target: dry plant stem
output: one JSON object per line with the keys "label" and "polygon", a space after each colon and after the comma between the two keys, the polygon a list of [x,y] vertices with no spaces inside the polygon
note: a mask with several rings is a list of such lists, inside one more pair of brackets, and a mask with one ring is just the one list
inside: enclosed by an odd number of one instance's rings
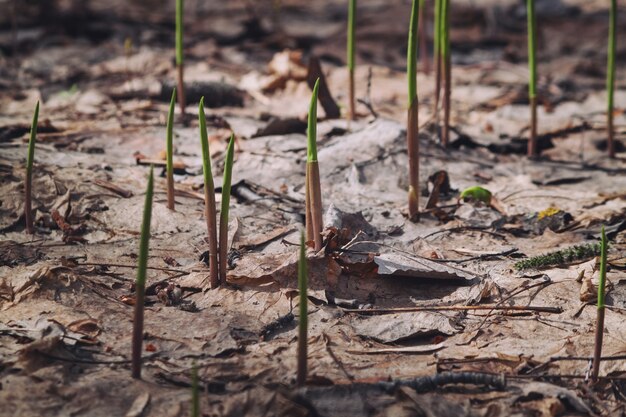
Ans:
{"label": "dry plant stem", "polygon": [[607,124],[608,150],[610,158],[615,158],[614,129],[613,121],[614,99],[615,62],[616,41],[617,9],[617,0],[611,0],[610,18],[609,25],[609,35],[607,61],[607,79],[606,83],[607,93]]}
{"label": "dry plant stem", "polygon": [[222,192],[222,198],[220,215],[219,238],[219,272],[220,282],[225,283],[226,280],[228,245],[228,226],[229,216],[230,194],[231,188],[232,170],[234,155],[234,146],[235,138],[233,133],[231,136],[227,150],[224,170]]}
{"label": "dry plant stem", "polygon": [[402,308],[372,309],[343,309],[342,311],[347,313],[368,314],[391,314],[408,312],[431,311],[462,311],[485,310],[495,310],[532,312],[542,312],[546,313],[559,314],[563,312],[562,308],[558,307],[544,306],[527,306],[515,305],[511,306],[495,305],[474,305],[472,306],[453,305],[449,306],[421,306]]}
{"label": "dry plant stem", "polygon": [[604,329],[605,309],[605,287],[606,279],[607,257],[607,240],[604,225],[601,232],[601,255],[600,274],[598,287],[597,306],[597,320],[595,336],[594,357],[591,378],[591,382],[596,382],[598,378],[599,370],[601,359]]}
{"label": "dry plant stem", "polygon": [[308,166],[307,170],[309,173],[309,180],[310,209],[312,221],[313,234],[314,234],[313,238],[315,245],[315,251],[318,251],[322,249],[322,236],[323,222],[322,205],[320,180],[319,165],[317,161],[312,161],[307,163]]}
{"label": "dry plant stem", "polygon": [[175,210],[175,200],[174,196],[175,192],[174,188],[173,169],[173,137],[174,109],[176,97],[176,89],[173,88],[168,115],[167,124],[167,139],[166,146],[167,156],[166,154],[167,162],[167,205],[169,210]]}
{"label": "dry plant stem", "polygon": [[135,288],[136,294],[134,313],[132,343],[132,377],[136,379],[141,379],[141,358],[143,335],[144,313],[145,287],[147,264],[149,249],[150,227],[152,207],[153,191],[153,168],[151,168],[147,188],[144,206],[139,253],[138,268]]}
{"label": "dry plant stem", "polygon": [[36,140],[39,109],[39,100],[36,105],[31,126],[30,136],[28,149],[25,184],[25,204],[24,209],[26,232],[28,234],[33,234],[34,230],[33,224],[32,207],[32,176],[34,157],[35,144]]}
{"label": "dry plant stem", "polygon": [[305,241],[304,234],[301,234],[298,268],[298,285],[300,301],[299,304],[299,324],[298,341],[297,364],[297,384],[301,386],[305,385],[307,376],[308,336],[308,283],[305,247]]}
{"label": "dry plant stem", "polygon": [[407,120],[407,146],[409,161],[409,184],[408,197],[409,219],[413,221],[419,221],[419,143],[418,134],[418,110],[417,87],[417,42],[417,4],[419,0],[414,0],[412,7],[409,32],[407,54],[407,73],[408,95],[409,98]]}
{"label": "dry plant stem", "polygon": [[529,101],[530,101],[531,118],[530,131],[530,135],[528,145],[528,158],[535,158],[538,156],[537,143],[537,101],[536,97],[531,97]]}
{"label": "dry plant stem", "polygon": [[219,286],[218,261],[217,220],[216,205],[213,175],[212,177],[209,146],[206,128],[206,121],[204,109],[204,97],[202,97],[199,106],[199,123],[203,160],[204,186],[205,216],[207,227],[209,250],[210,288],[216,288]]}

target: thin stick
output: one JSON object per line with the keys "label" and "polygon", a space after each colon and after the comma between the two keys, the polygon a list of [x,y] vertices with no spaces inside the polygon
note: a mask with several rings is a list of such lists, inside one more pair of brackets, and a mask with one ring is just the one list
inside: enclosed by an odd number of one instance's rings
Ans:
{"label": "thin stick", "polygon": [[235,137],[233,133],[231,135],[227,150],[224,170],[222,190],[222,196],[220,216],[219,235],[219,270],[220,282],[225,283],[226,281],[227,260],[228,248],[228,230],[229,214],[230,196],[232,176],[232,170],[234,155],[234,147]]}
{"label": "thin stick", "polygon": [[407,137],[407,145],[409,160],[409,182],[408,199],[409,219],[412,221],[419,221],[419,153],[418,120],[417,78],[417,24],[418,0],[413,0],[410,22],[407,53],[407,72],[408,94]]}
{"label": "thin stick", "polygon": [[322,234],[323,224],[322,207],[321,190],[319,166],[317,156],[317,100],[319,88],[319,78],[314,86],[309,109],[307,135],[307,177],[308,206],[307,211],[311,214],[307,219],[307,231],[311,230],[312,234],[307,236],[307,240],[314,241],[316,252],[322,249]]}
{"label": "thin stick", "polygon": [[605,310],[605,288],[606,276],[607,254],[607,242],[604,225],[601,234],[601,257],[600,274],[598,287],[597,306],[597,320],[595,337],[594,356],[592,371],[591,381],[596,382],[598,378],[602,349],[604,328]]}
{"label": "thin stick", "polygon": [[529,85],[529,99],[531,114],[531,118],[530,135],[528,145],[528,158],[535,158],[538,156],[537,141],[537,110],[536,87],[536,21],[534,4],[535,0],[527,0],[528,42]]}
{"label": "thin stick", "polygon": [[34,234],[32,210],[32,176],[34,156],[36,138],[37,134],[37,127],[39,111],[39,101],[37,101],[32,121],[28,149],[25,184],[25,205],[24,209],[26,228],[26,234]]}
{"label": "thin stick", "polygon": [[299,307],[299,324],[298,341],[297,364],[297,384],[301,386],[305,385],[307,377],[308,327],[308,298],[307,294],[308,290],[307,269],[305,250],[305,238],[303,233],[301,233],[298,269]]}
{"label": "thin stick", "polygon": [[513,306],[491,305],[484,305],[466,306],[452,305],[450,306],[421,306],[401,308],[364,309],[343,309],[342,311],[347,313],[370,314],[390,314],[410,312],[431,311],[461,311],[484,310],[495,310],[533,312],[540,312],[556,314],[562,313],[562,308],[558,307],[542,306]]}
{"label": "thin stick", "polygon": [[185,99],[184,78],[184,65],[183,42],[183,22],[184,10],[183,6],[184,0],[176,0],[176,54],[177,76],[177,80],[179,100],[179,104],[181,112],[181,116],[184,120],[186,103]]}
{"label": "thin stick", "polygon": [[615,157],[614,130],[613,121],[614,99],[615,64],[616,38],[617,14],[617,0],[611,0],[609,28],[608,54],[607,59],[607,78],[606,82],[607,94],[607,116],[608,150],[610,159]]}
{"label": "thin stick", "polygon": [[143,219],[142,223],[136,284],[136,299],[134,313],[132,344],[132,377],[136,379],[141,379],[141,358],[143,335],[144,313],[145,288],[147,265],[149,250],[150,227],[152,210],[153,190],[153,168],[151,167],[148,181],[143,214]]}
{"label": "thin stick", "polygon": [[209,250],[210,287],[215,288],[219,287],[218,262],[217,223],[216,206],[214,184],[212,173],[209,145],[206,127],[206,119],[204,109],[204,96],[200,101],[198,114],[199,120],[200,137],[202,149],[203,163],[204,187],[205,215],[207,229]]}
{"label": "thin stick", "polygon": [[172,93],[168,115],[166,133],[166,141],[167,184],[167,205],[169,210],[175,210],[175,200],[174,196],[175,192],[174,188],[173,169],[173,137],[174,111],[176,96],[176,88],[174,88]]}
{"label": "thin stick", "polygon": [[348,22],[347,45],[347,60],[349,76],[349,111],[348,120],[355,120],[356,115],[355,108],[355,63],[355,30],[356,8],[356,0],[349,0]]}
{"label": "thin stick", "polygon": [[450,24],[449,9],[449,0],[442,0],[442,14],[441,41],[442,69],[444,80],[444,94],[443,98],[444,122],[442,132],[441,142],[444,147],[447,147],[449,142],[450,120],[450,107],[451,85],[451,64],[450,49],[449,28]]}

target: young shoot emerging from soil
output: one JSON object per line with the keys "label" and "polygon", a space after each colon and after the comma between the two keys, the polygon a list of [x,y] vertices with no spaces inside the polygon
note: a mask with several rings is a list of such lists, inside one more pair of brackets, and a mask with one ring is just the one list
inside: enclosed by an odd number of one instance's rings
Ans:
{"label": "young shoot emerging from soil", "polygon": [[408,106],[407,129],[407,144],[409,160],[409,184],[408,197],[409,219],[416,221],[419,220],[419,152],[418,125],[417,74],[417,46],[418,0],[413,0],[410,22],[407,53]]}
{"label": "young shoot emerging from soil", "polygon": [[166,162],[167,170],[166,168],[167,176],[167,205],[169,210],[175,210],[175,195],[173,173],[173,135],[174,111],[176,96],[176,88],[174,88],[172,93],[168,115],[166,133]]}
{"label": "young shoot emerging from soil", "polygon": [[141,230],[140,244],[137,273],[135,288],[136,296],[134,312],[132,346],[132,378],[141,379],[141,358],[143,335],[145,288],[147,265],[149,250],[150,228],[152,210],[153,192],[153,169],[151,166],[146,192]]}
{"label": "young shoot emerging from soil", "polygon": [[228,233],[229,211],[233,161],[234,157],[234,146],[235,138],[234,134],[231,134],[227,150],[225,162],[223,179],[221,208],[220,215],[219,238],[219,270],[220,282],[225,283],[226,281],[227,260],[228,250]]}
{"label": "young shoot emerging from soil", "polygon": [[305,182],[306,191],[306,198],[305,202],[306,210],[306,219],[307,241],[314,241],[314,247],[317,252],[322,249],[322,230],[323,226],[321,190],[319,166],[317,156],[317,147],[316,143],[317,131],[317,102],[319,87],[319,77],[314,86],[309,109],[307,135],[307,166]]}
{"label": "young shoot emerging from soil", "polygon": [[211,159],[208,139],[206,127],[206,120],[204,108],[204,96],[200,100],[198,113],[203,165],[204,185],[205,211],[205,215],[207,226],[209,249],[210,287],[216,289],[219,285],[218,262],[217,221],[216,204],[214,184],[211,167]]}
{"label": "young shoot emerging from soil", "polygon": [[30,234],[34,233],[32,209],[32,176],[37,129],[39,109],[39,101],[37,101],[31,125],[26,168],[25,189],[25,201],[24,212],[26,229],[26,233]]}

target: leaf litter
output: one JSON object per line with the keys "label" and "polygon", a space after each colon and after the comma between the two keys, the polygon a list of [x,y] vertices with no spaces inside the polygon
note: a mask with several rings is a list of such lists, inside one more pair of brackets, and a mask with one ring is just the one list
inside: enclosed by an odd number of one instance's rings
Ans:
{"label": "leaf litter", "polygon": [[[127,14],[133,23],[116,23],[115,30],[142,32],[133,53],[125,57],[118,33],[89,18],[75,39],[61,31],[65,43],[39,48],[28,43],[45,38],[47,29],[31,14],[24,15],[37,30],[19,29],[20,59],[1,57],[0,85],[8,93],[0,96],[0,395],[3,415],[188,415],[192,367],[198,367],[202,411],[212,415],[285,415],[364,416],[387,415],[545,415],[617,413],[625,394],[622,380],[603,380],[595,394],[583,385],[587,364],[593,348],[595,309],[590,305],[597,280],[594,258],[576,259],[540,270],[517,272],[513,266],[525,258],[596,242],[603,223],[612,237],[607,305],[604,356],[623,355],[625,299],[619,260],[624,242],[622,221],[626,208],[623,160],[607,161],[601,148],[602,71],[583,71],[582,63],[604,59],[597,46],[605,36],[598,2],[563,1],[557,14],[537,6],[538,19],[546,19],[544,36],[552,40],[540,54],[539,73],[554,75],[539,81],[539,145],[546,159],[530,163],[523,158],[527,124],[523,48],[513,2],[455,5],[465,22],[452,21],[454,72],[452,150],[436,146],[436,132],[423,128],[420,133],[422,178],[445,170],[451,190],[439,194],[434,212],[415,224],[406,219],[405,84],[402,53],[387,45],[405,42],[405,28],[387,23],[406,17],[405,3],[363,2],[357,34],[362,63],[356,69],[357,97],[371,104],[376,116],[358,99],[359,119],[348,124],[319,110],[318,155],[325,212],[325,248],[309,258],[310,292],[304,302],[296,294],[297,242],[304,220],[306,144],[304,126],[310,90],[306,82],[309,54],[319,56],[331,98],[342,106],[348,97],[343,45],[333,13],[346,13],[342,1],[284,2],[283,30],[309,50],[279,49],[267,35],[251,36],[249,19],[262,19],[260,10],[233,3],[196,3],[215,25],[211,31],[189,17],[190,56],[186,68],[189,106],[204,94],[212,108],[207,121],[213,167],[222,173],[230,127],[238,136],[231,195],[227,284],[208,291],[209,269],[200,259],[207,248],[202,191],[202,160],[195,121],[175,125],[176,212],[167,211],[164,174],[157,167],[150,256],[146,289],[143,382],[130,379],[130,345],[139,227],[148,167],[137,160],[163,167],[165,118],[175,72],[171,50],[159,40],[173,38],[173,28],[139,23],[169,21],[165,12],[118,0],[88,4],[96,17],[110,19],[105,10]],[[376,384],[448,372],[508,374],[505,390],[470,385],[448,385],[420,394],[405,386],[389,392]],[[35,236],[23,235],[23,180],[30,111],[35,100],[42,100],[33,182]],[[297,304],[309,302],[309,386],[295,389]],[[382,315],[353,314],[349,309],[372,310],[431,306],[499,306],[488,310],[399,312]],[[476,202],[458,202],[459,191],[480,185],[498,199],[498,208]],[[618,70],[615,124],[625,125],[623,80]],[[431,102],[433,76],[418,74],[419,103]],[[626,372],[624,360],[605,360],[599,374],[619,378]],[[559,314],[522,310],[526,306],[561,307]],[[480,29],[485,18],[493,30],[489,41]],[[589,39],[576,36],[581,23],[589,27]],[[420,194],[428,196],[434,186],[423,179]],[[429,105],[420,106],[420,121],[429,120]],[[206,52],[198,52],[208,37],[214,40]],[[580,21],[563,18],[577,8]]]}

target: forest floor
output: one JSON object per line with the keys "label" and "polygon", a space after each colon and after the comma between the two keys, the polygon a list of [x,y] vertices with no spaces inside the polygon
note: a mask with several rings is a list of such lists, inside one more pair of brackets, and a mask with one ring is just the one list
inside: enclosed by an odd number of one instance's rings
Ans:
{"label": "forest floor", "polygon": [[[605,97],[607,11],[600,1],[539,1],[539,141],[543,156],[535,162],[525,158],[528,124],[525,13],[521,2],[455,1],[452,13],[452,142],[449,149],[440,148],[433,109],[434,73],[419,73],[422,208],[433,187],[428,177],[445,170],[451,186],[442,188],[438,204],[416,223],[407,220],[406,87],[405,58],[410,2],[373,0],[358,5],[357,121],[329,117],[320,106],[318,133],[321,180],[327,242],[322,253],[309,253],[309,380],[306,388],[295,387],[297,326],[296,257],[304,217],[305,121],[311,90],[306,81],[309,56],[319,56],[332,98],[344,109],[348,87],[345,60],[346,1],[285,1],[277,21],[269,2],[188,2],[186,40],[187,118],[175,111],[176,212],[165,208],[165,123],[171,87],[175,79],[173,2],[94,0],[79,8],[38,11],[34,6],[21,6],[16,44],[7,20],[0,24],[0,416],[189,416],[191,368],[198,367],[204,416],[504,416],[625,415],[626,360],[603,360],[600,382],[591,389],[585,379],[594,345],[596,258],[588,257],[563,265],[521,271],[513,266],[518,260],[571,246],[598,242],[601,226],[605,224],[610,241],[604,357],[626,354],[626,256],[626,148],[620,144],[616,160],[606,158]],[[231,262],[225,286],[207,289],[208,268],[200,258],[207,249],[196,103],[206,96],[209,135],[216,185],[220,185],[225,149],[231,129],[237,137],[229,229]],[[129,365],[138,241],[149,162],[157,164],[146,304],[143,380],[132,380]],[[465,384],[444,385],[418,393],[407,386],[389,390],[376,383],[430,376],[446,371],[506,375],[506,387]],[[35,235],[24,234],[23,193],[29,122],[37,99],[42,101],[34,174]],[[626,140],[626,43],[617,42],[616,139]],[[498,305],[521,309],[432,310],[363,314],[356,309]],[[461,190],[476,185],[486,187],[498,201],[495,207],[457,201]],[[164,303],[155,290],[170,283],[182,289],[182,297]],[[266,327],[292,310],[296,317],[275,329]],[[620,13],[619,26],[626,27],[626,13]]]}

